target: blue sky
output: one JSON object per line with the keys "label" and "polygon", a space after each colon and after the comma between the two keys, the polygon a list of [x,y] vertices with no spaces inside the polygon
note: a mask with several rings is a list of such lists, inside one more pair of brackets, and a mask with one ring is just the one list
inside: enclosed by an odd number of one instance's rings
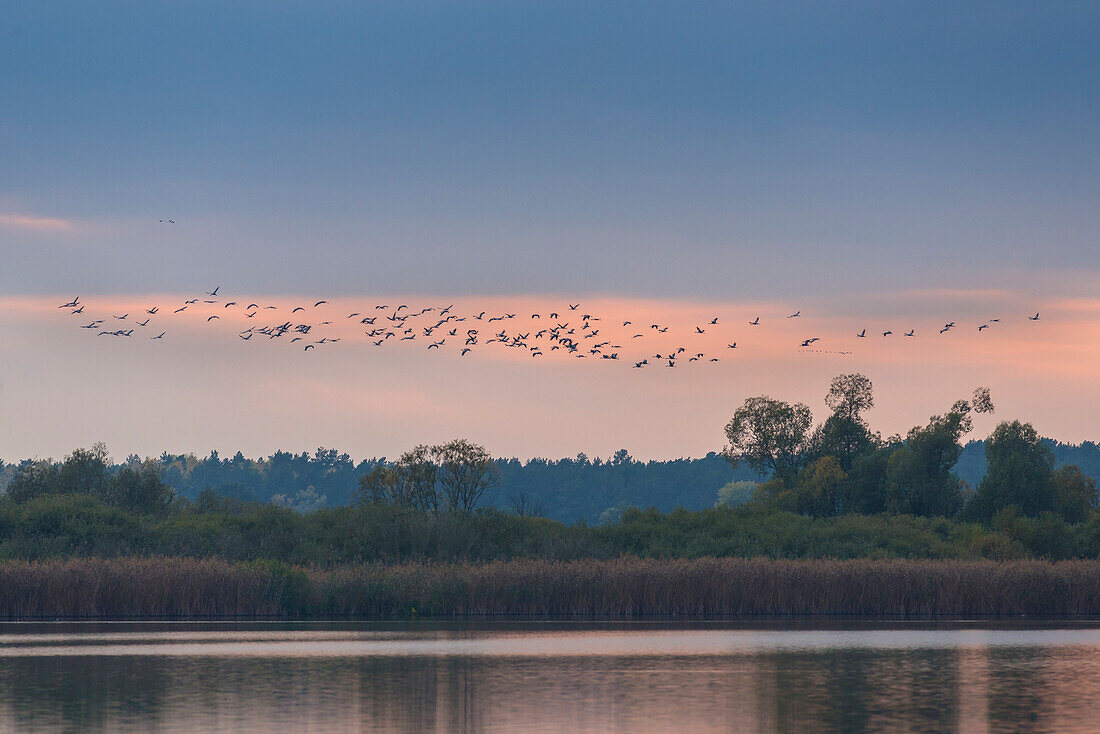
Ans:
{"label": "blue sky", "polygon": [[[0,458],[58,454],[104,439],[118,455],[190,450],[257,453],[335,446],[358,457],[396,454],[416,443],[465,436],[509,456],[607,455],[623,446],[640,458],[697,455],[721,448],[723,423],[744,398],[762,393],[810,403],[818,411],[830,378],[844,370],[867,373],[881,395],[871,422],[886,433],[906,430],[982,384],[992,387],[1000,418],[1030,419],[1045,436],[1094,441],[1100,389],[1100,4],[1081,2],[445,2],[103,1],[20,0],[0,6],[0,416]],[[239,341],[227,318],[210,323],[167,308],[217,285],[223,297],[293,305],[328,297],[351,313],[396,296],[424,305],[547,311],[578,301],[600,305],[612,321],[682,315],[682,335],[721,314],[714,341],[723,358],[709,370],[631,370],[424,351],[421,342],[374,352],[361,333],[309,354]],[[169,330],[166,340],[95,338],[73,320],[142,312],[153,303],[166,308],[149,327]],[[915,339],[856,339],[860,331],[918,331]],[[70,317],[55,306],[80,294],[87,313]],[[821,354],[797,350],[810,335],[826,339]],[[938,334],[947,320],[959,320],[959,332]],[[746,325],[761,313],[773,330]],[[975,330],[996,316],[998,329]]]}
{"label": "blue sky", "polygon": [[403,2],[28,2],[4,5],[0,15],[0,213],[65,219],[75,226],[63,232],[0,225],[1,289],[17,293],[167,291],[229,282],[239,290],[278,293],[601,293],[669,297],[773,296],[899,288],[1021,286],[1033,272],[1096,270],[1100,149],[1099,7],[1090,3],[973,3]]}

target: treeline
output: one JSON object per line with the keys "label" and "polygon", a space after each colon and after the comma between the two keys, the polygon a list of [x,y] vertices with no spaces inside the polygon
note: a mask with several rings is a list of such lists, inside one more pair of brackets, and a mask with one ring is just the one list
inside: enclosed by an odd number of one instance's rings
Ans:
{"label": "treeline", "polygon": [[[712,452],[701,458],[641,462],[622,450],[608,458],[580,456],[562,459],[496,459],[501,481],[485,491],[480,504],[511,511],[516,508],[568,523],[583,520],[590,524],[617,517],[628,507],[654,507],[665,513],[679,507],[692,510],[712,507],[721,488],[731,482],[758,482],[764,478],[745,464],[734,469],[721,454]],[[181,498],[195,500],[204,489],[245,502],[274,503],[301,511],[351,504],[357,494],[359,478],[381,464],[391,463],[384,456],[355,462],[348,454],[321,447],[312,453],[277,452],[266,458],[250,459],[238,452],[231,457],[222,457],[216,451],[201,459],[192,454],[164,454],[152,460],[161,468],[161,479]],[[1055,468],[1071,464],[1079,466],[1086,477],[1100,479],[1100,447],[1091,442],[1070,445],[1043,438],[1042,442],[1053,452]],[[973,440],[963,446],[954,472],[970,487],[977,487],[986,472],[985,440]],[[41,462],[0,463],[0,493],[7,487],[20,465]],[[109,465],[111,471],[148,462],[132,455],[123,462]]]}
{"label": "treeline", "polygon": [[861,374],[848,374],[834,378],[825,401],[831,412],[822,423],[812,428],[812,413],[806,405],[789,403],[763,396],[747,399],[725,428],[729,442],[724,454],[734,465],[744,463],[772,477],[754,489],[750,503],[770,511],[794,512],[817,518],[881,514],[941,517],[981,523],[1008,523],[1017,518],[1045,518],[1072,524],[1086,522],[1097,512],[1097,483],[1074,464],[1055,468],[1055,454],[1031,425],[1014,420],[1001,422],[983,445],[987,472],[973,488],[955,472],[963,450],[961,440],[972,428],[972,414],[995,411],[988,389],[978,388],[970,399],[956,401],[946,413],[932,416],[926,425],[912,428],[906,435],[884,438],[871,430],[863,414],[874,405],[871,381]]}
{"label": "treeline", "polygon": [[[713,506],[718,489],[733,479],[754,480],[761,478],[747,467],[734,470],[722,456],[713,452],[702,458],[640,462],[623,450],[608,458],[590,458],[585,455],[557,460],[537,458],[526,461],[515,459],[494,459],[501,480],[487,489],[479,504],[507,510],[517,509],[570,523],[580,520],[595,524],[609,508],[654,507],[666,512],[679,507],[698,509]],[[245,458],[240,452],[225,458],[215,451],[203,459],[191,454],[164,454],[152,460],[161,470],[161,479],[181,498],[194,500],[208,488],[219,495],[245,502],[273,503],[306,512],[320,508],[347,505],[355,500],[360,478],[378,466],[395,463],[382,456],[354,462],[348,454],[320,447],[313,454],[278,452],[261,459]],[[0,492],[8,485],[20,466],[61,463],[55,460],[29,460],[16,464],[0,464]],[[122,462],[108,466],[111,471],[151,461],[132,455]]]}

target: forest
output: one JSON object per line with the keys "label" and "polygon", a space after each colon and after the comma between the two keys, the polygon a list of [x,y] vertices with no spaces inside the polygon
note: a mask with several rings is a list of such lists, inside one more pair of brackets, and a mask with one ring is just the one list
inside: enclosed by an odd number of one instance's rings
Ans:
{"label": "forest", "polygon": [[875,403],[870,381],[860,374],[837,376],[825,400],[831,412],[815,427],[810,408],[762,396],[747,399],[724,428],[728,443],[721,454],[669,462],[638,462],[622,450],[607,460],[579,457],[557,461],[498,459],[468,440],[412,448],[396,459],[377,458],[354,464],[348,455],[321,448],[312,455],[277,453],[264,460],[170,455],[112,463],[104,445],[75,450],[62,460],[30,460],[2,467],[5,487],[0,499],[0,559],[139,556],[217,557],[232,562],[265,560],[318,565],[371,562],[611,559],[619,556],[672,557],[1067,559],[1100,557],[1100,534],[1094,445],[1066,446],[1042,439],[1029,424],[1003,420],[986,440],[962,445],[976,414],[994,410],[988,391],[980,390],[902,436],[883,437],[871,430],[863,415]]}

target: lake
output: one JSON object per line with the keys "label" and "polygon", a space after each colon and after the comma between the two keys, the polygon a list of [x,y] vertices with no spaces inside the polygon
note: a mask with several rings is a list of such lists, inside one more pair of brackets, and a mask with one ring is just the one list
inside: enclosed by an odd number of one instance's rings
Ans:
{"label": "lake", "polygon": [[782,732],[847,731],[1080,732],[1100,730],[1100,623],[859,623],[820,620],[740,623],[565,623],[515,622],[349,624],[180,623],[0,624],[0,731],[235,732],[357,731],[400,732]]}

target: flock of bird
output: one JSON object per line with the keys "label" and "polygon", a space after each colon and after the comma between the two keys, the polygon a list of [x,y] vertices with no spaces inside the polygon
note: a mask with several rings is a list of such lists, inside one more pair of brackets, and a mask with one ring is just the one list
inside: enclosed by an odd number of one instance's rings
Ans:
{"label": "flock of bird", "polygon": [[[202,310],[198,318],[210,324],[231,313],[265,322],[251,325],[236,334],[242,342],[257,339],[282,340],[301,347],[304,352],[340,343],[343,337],[319,335],[338,318],[357,327],[372,347],[381,348],[391,343],[412,342],[426,345],[427,350],[455,349],[461,357],[491,345],[527,353],[535,359],[554,351],[577,358],[630,362],[638,370],[654,364],[672,368],[684,363],[717,363],[722,357],[693,348],[692,340],[725,326],[717,316],[688,329],[657,323],[636,324],[630,320],[615,320],[608,329],[601,318],[581,308],[581,303],[565,303],[560,311],[519,315],[514,312],[457,314],[453,305],[411,308],[406,304],[375,304],[367,310],[336,316],[326,299],[292,308],[226,299],[219,295],[220,286],[171,308],[151,305],[138,314],[111,314],[79,326],[100,336],[132,339],[136,334],[155,341],[166,338],[164,319],[180,319]],[[636,344],[664,334],[663,343],[682,336],[681,344],[656,353],[646,353]],[[819,336],[803,338],[797,345],[798,350],[847,355],[853,352],[818,348]],[[57,307],[75,316],[85,314],[85,306],[78,297]],[[976,325],[978,334],[1001,322],[998,317]],[[958,328],[953,320],[937,330],[942,334]],[[722,340],[727,353],[738,348],[737,341]],[[754,329],[761,326],[760,315],[745,322]],[[915,328],[901,333],[901,338],[916,338]],[[869,338],[865,328],[853,334],[858,339]],[[801,319],[801,310],[787,315],[786,319]],[[887,328],[879,338],[889,338],[895,333]],[[644,355],[620,360],[627,352]],[[1027,316],[1028,321],[1039,321],[1040,313]]]}

